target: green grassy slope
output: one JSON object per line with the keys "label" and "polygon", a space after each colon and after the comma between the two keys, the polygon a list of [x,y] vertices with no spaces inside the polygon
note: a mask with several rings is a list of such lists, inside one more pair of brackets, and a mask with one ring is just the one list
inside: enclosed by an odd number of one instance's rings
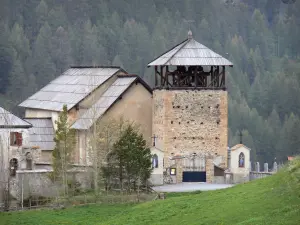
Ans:
{"label": "green grassy slope", "polygon": [[150,202],[135,206],[124,214],[115,217],[110,220],[100,224],[131,224],[177,224],[184,225],[203,224],[207,225],[218,224],[224,224],[228,225],[239,224],[247,225],[286,224],[291,224],[300,225],[300,199],[294,183],[290,186],[287,182],[288,177],[286,173],[281,173],[270,177],[234,187],[229,189],[216,191],[205,192],[195,195],[176,197],[158,202]]}
{"label": "green grassy slope", "polygon": [[184,225],[203,224],[207,225],[218,224],[234,225],[233,224],[253,225],[280,224],[291,224],[300,225],[300,219],[300,160],[297,160],[290,166],[276,174],[267,178],[258,180],[223,190],[204,192],[194,195],[176,197],[160,201],[146,203],[134,206],[125,213],[102,223],[97,223],[108,225],[128,224],[132,225],[137,224],[177,224]]}
{"label": "green grassy slope", "polygon": [[41,225],[72,224],[83,225],[96,224],[100,222],[104,222],[112,217],[116,216],[121,213],[125,210],[132,207],[132,205],[120,204],[116,205],[95,205],[81,206],[58,210],[35,210],[20,212],[16,212],[0,213],[0,225]]}
{"label": "green grassy slope", "polygon": [[300,224],[300,161],[295,161],[294,166],[284,170],[273,176],[233,187],[228,189],[222,190],[205,192],[194,194],[173,194],[165,200],[161,200],[134,205],[98,205],[83,207],[78,207],[62,210],[48,210],[13,213],[4,213],[0,214],[0,224],[32,224],[86,224],[115,225],[122,224],[126,225],[149,224],[174,224],[185,225],[202,224],[209,225],[218,224],[231,225],[235,224],[252,225],[257,225]]}

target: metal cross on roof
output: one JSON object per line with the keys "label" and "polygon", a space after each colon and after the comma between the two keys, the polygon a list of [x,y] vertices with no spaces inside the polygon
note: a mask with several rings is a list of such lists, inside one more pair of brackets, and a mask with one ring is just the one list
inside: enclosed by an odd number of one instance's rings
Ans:
{"label": "metal cross on roof", "polygon": [[154,133],[153,137],[151,137],[153,140],[153,145],[155,148],[156,144],[156,139],[159,137],[155,136],[155,135]]}
{"label": "metal cross on roof", "polygon": [[190,20],[184,19],[185,24],[186,23],[188,23],[189,27],[189,30],[191,30],[191,23],[194,23],[196,21],[194,20]]}
{"label": "metal cross on roof", "polygon": [[243,135],[241,131],[240,131],[239,135],[240,139],[240,144],[242,144],[242,139]]}

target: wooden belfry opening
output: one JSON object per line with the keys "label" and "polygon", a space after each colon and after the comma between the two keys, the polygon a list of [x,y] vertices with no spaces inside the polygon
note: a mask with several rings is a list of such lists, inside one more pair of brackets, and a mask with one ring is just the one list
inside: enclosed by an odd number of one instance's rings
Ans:
{"label": "wooden belfry opening", "polygon": [[192,32],[188,31],[188,38],[184,41],[170,50],[160,56],[150,63],[149,62],[148,67],[153,66],[155,67],[155,88],[166,88],[185,89],[189,88],[204,89],[225,89],[225,66],[233,67],[233,64],[229,61],[193,39]]}

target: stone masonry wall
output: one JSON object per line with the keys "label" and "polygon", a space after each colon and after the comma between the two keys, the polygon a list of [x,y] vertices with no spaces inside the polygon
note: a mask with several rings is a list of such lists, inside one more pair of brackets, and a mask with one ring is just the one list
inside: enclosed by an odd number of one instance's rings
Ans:
{"label": "stone masonry wall", "polygon": [[226,167],[227,160],[228,132],[228,112],[227,91],[219,90],[155,90],[153,94],[153,133],[158,137],[157,141],[165,153],[165,167],[169,167],[169,157],[173,154],[185,155],[195,153],[207,156],[206,163],[207,181],[211,183],[214,171],[213,160],[215,156],[221,156],[223,160],[222,167]]}

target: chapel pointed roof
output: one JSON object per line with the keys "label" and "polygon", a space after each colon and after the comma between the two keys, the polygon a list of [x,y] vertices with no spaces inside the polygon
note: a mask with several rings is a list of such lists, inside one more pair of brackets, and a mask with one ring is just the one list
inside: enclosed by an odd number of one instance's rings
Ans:
{"label": "chapel pointed roof", "polygon": [[233,63],[228,60],[200,43],[194,40],[190,30],[188,33],[188,38],[179,44],[169,50],[148,64],[148,66],[158,66],[173,65],[180,66],[189,65],[194,66],[198,65],[205,66],[233,66]]}
{"label": "chapel pointed roof", "polygon": [[233,151],[238,149],[242,147],[247,148],[245,149],[252,150],[243,144],[236,144],[235,146],[231,147],[231,151]]}

